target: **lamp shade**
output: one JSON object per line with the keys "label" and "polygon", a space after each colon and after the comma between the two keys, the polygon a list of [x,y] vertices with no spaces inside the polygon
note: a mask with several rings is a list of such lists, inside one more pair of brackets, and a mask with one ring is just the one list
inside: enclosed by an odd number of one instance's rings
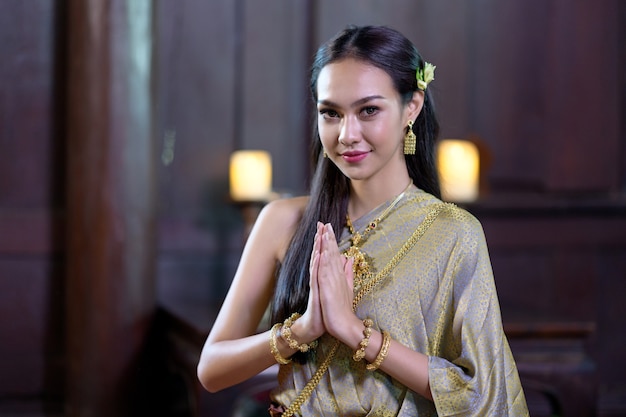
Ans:
{"label": "lamp shade", "polygon": [[257,150],[240,150],[232,153],[230,160],[230,192],[232,200],[241,201],[265,201],[269,199],[271,193],[272,181],[272,169],[271,156],[267,151]]}
{"label": "lamp shade", "polygon": [[478,199],[480,162],[478,149],[475,144],[467,140],[453,139],[444,139],[439,142],[437,154],[438,169],[441,185],[442,198],[447,201],[456,202],[470,202]]}

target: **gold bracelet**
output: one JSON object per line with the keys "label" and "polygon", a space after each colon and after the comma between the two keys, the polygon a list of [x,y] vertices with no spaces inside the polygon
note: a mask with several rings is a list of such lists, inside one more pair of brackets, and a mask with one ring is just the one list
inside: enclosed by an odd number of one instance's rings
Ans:
{"label": "gold bracelet", "polygon": [[309,344],[300,344],[292,338],[292,334],[291,327],[296,320],[302,316],[297,312],[292,314],[289,318],[287,318],[283,324],[281,335],[288,344],[291,349],[295,349],[301,352],[307,352],[316,348],[318,344],[318,340],[315,340]]}
{"label": "gold bracelet", "polygon": [[391,338],[389,332],[383,330],[383,339],[381,348],[374,362],[370,364],[366,365],[366,369],[370,371],[374,371],[379,368],[387,356],[389,347],[391,342]]}
{"label": "gold bracelet", "polygon": [[277,331],[282,325],[281,323],[277,323],[271,328],[270,339],[270,350],[275,359],[279,364],[284,365],[291,363],[291,359],[287,359],[282,356],[279,351],[277,345],[276,339],[277,335],[276,336]]}
{"label": "gold bracelet", "polygon": [[353,356],[353,360],[357,362],[361,361],[365,356],[365,351],[369,343],[370,338],[372,331],[373,321],[369,318],[362,320],[365,327],[363,331],[364,338],[360,341],[359,345],[359,349],[356,350]]}

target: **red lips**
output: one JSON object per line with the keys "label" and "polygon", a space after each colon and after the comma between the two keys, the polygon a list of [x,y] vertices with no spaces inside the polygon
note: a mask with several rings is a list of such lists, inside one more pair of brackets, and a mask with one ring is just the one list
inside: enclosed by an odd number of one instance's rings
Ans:
{"label": "red lips", "polygon": [[347,151],[342,154],[342,158],[347,162],[352,163],[360,162],[361,161],[367,156],[369,152],[367,151]]}

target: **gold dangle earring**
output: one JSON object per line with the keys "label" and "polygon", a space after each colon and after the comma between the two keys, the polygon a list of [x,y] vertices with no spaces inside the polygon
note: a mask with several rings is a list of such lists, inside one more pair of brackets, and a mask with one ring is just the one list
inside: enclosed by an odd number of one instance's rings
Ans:
{"label": "gold dangle earring", "polygon": [[416,137],[412,129],[413,125],[413,121],[409,119],[408,124],[408,129],[405,135],[404,140],[404,155],[414,155],[416,150]]}

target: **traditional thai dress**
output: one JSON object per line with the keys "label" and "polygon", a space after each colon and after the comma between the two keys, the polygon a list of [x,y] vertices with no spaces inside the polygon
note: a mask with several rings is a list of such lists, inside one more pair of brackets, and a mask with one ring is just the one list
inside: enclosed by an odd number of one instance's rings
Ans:
{"label": "traditional thai dress", "polygon": [[[433,401],[423,398],[380,370],[366,371],[366,361],[354,362],[352,349],[325,335],[308,361],[303,364],[292,362],[279,368],[278,388],[272,392],[272,400],[286,406],[290,405],[330,354],[334,344],[338,344],[326,370],[310,396],[300,408],[299,416],[528,416],[527,406],[515,363],[502,327],[500,310],[487,248],[481,225],[471,214],[453,205],[443,203],[431,195],[412,186],[365,239],[360,249],[368,256],[372,277],[378,282],[360,298],[355,313],[362,319],[368,317],[374,320],[373,329],[389,331],[393,340],[429,357],[429,380]],[[389,206],[389,201],[353,223],[354,229],[361,232]],[[347,228],[341,233],[340,249],[345,250],[351,245],[351,235]]]}

